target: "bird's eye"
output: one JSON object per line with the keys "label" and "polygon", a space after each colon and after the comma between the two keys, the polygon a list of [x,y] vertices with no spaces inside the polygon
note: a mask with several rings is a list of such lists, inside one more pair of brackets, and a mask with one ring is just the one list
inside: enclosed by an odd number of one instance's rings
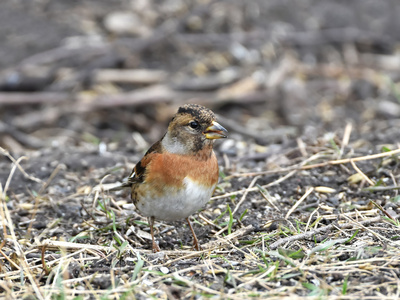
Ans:
{"label": "bird's eye", "polygon": [[197,121],[191,121],[189,124],[190,127],[194,129],[198,129],[200,125]]}

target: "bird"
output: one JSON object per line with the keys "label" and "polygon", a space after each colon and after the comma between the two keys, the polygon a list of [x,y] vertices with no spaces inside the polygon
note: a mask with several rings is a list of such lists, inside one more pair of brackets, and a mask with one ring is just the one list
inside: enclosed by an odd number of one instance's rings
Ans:
{"label": "bird", "polygon": [[155,240],[154,233],[154,220],[169,221],[174,221],[186,219],[193,236],[193,249],[200,251],[201,247],[188,217],[204,207],[214,192],[218,182],[219,174],[218,162],[213,149],[214,140],[227,137],[227,130],[216,121],[216,116],[209,108],[196,104],[186,104],[179,107],[169,124],[166,132],[161,139],[151,146],[140,161],[134,167],[128,179],[131,189],[131,198],[137,210],[148,219],[152,241],[152,249],[153,253],[161,251]]}

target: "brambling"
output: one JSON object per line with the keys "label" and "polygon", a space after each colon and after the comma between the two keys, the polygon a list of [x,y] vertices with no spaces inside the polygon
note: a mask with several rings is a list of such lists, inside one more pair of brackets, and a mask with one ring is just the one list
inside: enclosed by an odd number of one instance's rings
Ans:
{"label": "brambling", "polygon": [[131,185],[131,197],[136,207],[142,215],[148,217],[152,239],[152,246],[153,252],[161,251],[155,241],[153,228],[155,219],[167,221],[174,221],[186,218],[194,238],[193,247],[197,250],[201,250],[197,237],[189,220],[189,216],[204,207],[211,197],[217,185],[219,172],[217,159],[213,150],[214,139],[226,138],[227,130],[216,122],[216,117],[212,111],[202,106],[194,104],[187,104],[180,107],[169,124],[167,131],[161,140],[152,145],[141,160],[135,166],[128,180]]}

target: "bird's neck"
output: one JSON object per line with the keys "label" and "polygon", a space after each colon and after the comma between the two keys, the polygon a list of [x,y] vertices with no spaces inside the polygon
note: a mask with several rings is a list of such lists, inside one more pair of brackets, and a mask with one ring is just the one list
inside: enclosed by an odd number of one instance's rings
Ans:
{"label": "bird's neck", "polygon": [[164,136],[161,141],[161,144],[164,150],[170,153],[184,155],[190,154],[188,152],[188,148],[186,144],[179,140],[177,136],[172,136],[167,132]]}
{"label": "bird's neck", "polygon": [[176,136],[172,136],[167,132],[163,138],[161,144],[164,150],[170,153],[181,155],[190,155],[194,156],[198,160],[205,160],[209,159],[212,155],[213,151],[213,140],[197,141],[192,141],[188,140],[182,141]]}

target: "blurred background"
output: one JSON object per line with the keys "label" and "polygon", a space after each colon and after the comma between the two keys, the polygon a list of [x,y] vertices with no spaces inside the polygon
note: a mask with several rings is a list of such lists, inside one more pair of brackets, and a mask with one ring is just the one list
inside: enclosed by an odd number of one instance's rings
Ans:
{"label": "blurred background", "polygon": [[[225,291],[228,298],[242,288],[253,298],[260,291],[276,297],[289,295],[330,297],[367,298],[389,299],[398,290],[398,229],[374,217],[384,212],[398,226],[399,206],[399,161],[397,156],[359,162],[352,167],[348,164],[317,166],[321,162],[350,157],[358,157],[399,148],[400,134],[400,0],[23,0],[0,0],[0,198],[6,202],[12,218],[3,221],[1,252],[8,261],[0,260],[0,269],[14,271],[3,278],[0,293],[21,298],[47,283],[43,292],[49,299],[60,285],[63,293],[113,287],[126,288],[129,281],[144,294],[137,294],[144,299],[158,295],[205,298]],[[184,103],[201,103],[216,112],[219,122],[229,130],[229,138],[215,142],[221,177],[215,196],[194,224],[200,242],[212,241],[228,232],[251,225],[253,232],[232,242],[201,266],[201,260],[182,253],[182,259],[144,258],[146,266],[169,266],[168,277],[153,280],[156,273],[140,275],[139,261],[122,246],[115,227],[136,249],[149,249],[146,220],[133,209],[128,190],[97,194],[91,189],[100,183],[113,183],[126,177],[152,143],[159,140],[173,114]],[[96,253],[96,259],[91,261],[92,251],[65,259],[42,242],[46,237],[54,241],[83,242],[98,245],[113,245],[118,251],[115,257]],[[191,243],[190,230],[177,221],[175,228],[163,222],[158,224],[161,249],[175,249]],[[264,252],[273,239],[300,233],[304,228],[308,235],[315,227],[315,235],[288,242],[280,253]],[[314,164],[307,170],[297,171],[286,167],[307,164]],[[73,286],[64,289],[58,278],[59,273]],[[119,275],[135,268],[131,281]],[[20,160],[21,170],[16,172],[11,156]],[[363,220],[367,223],[353,234],[356,222]],[[74,281],[69,273],[92,279]],[[171,271],[184,269],[182,276],[182,281]],[[19,238],[11,242],[7,227]],[[48,264],[44,262],[44,251],[50,254]],[[19,271],[7,262],[15,261]],[[198,263],[198,269],[186,268]],[[341,227],[340,235],[333,229]]]}
{"label": "blurred background", "polygon": [[317,0],[286,1],[280,0],[238,0],[222,1],[200,0],[86,0],[82,1],[44,0],[2,0],[0,6],[0,146],[18,154],[45,149],[66,149],[89,144],[102,147],[105,152],[140,153],[162,135],[169,120],[180,104],[190,102],[206,105],[218,113],[220,123],[230,130],[232,139],[219,144],[220,150],[229,156],[266,157],[299,143],[299,139],[307,145],[317,145],[333,138],[341,139],[346,124],[352,124],[351,139],[353,147],[368,151],[400,139],[400,108],[400,3],[396,0],[363,0],[345,1]]}

